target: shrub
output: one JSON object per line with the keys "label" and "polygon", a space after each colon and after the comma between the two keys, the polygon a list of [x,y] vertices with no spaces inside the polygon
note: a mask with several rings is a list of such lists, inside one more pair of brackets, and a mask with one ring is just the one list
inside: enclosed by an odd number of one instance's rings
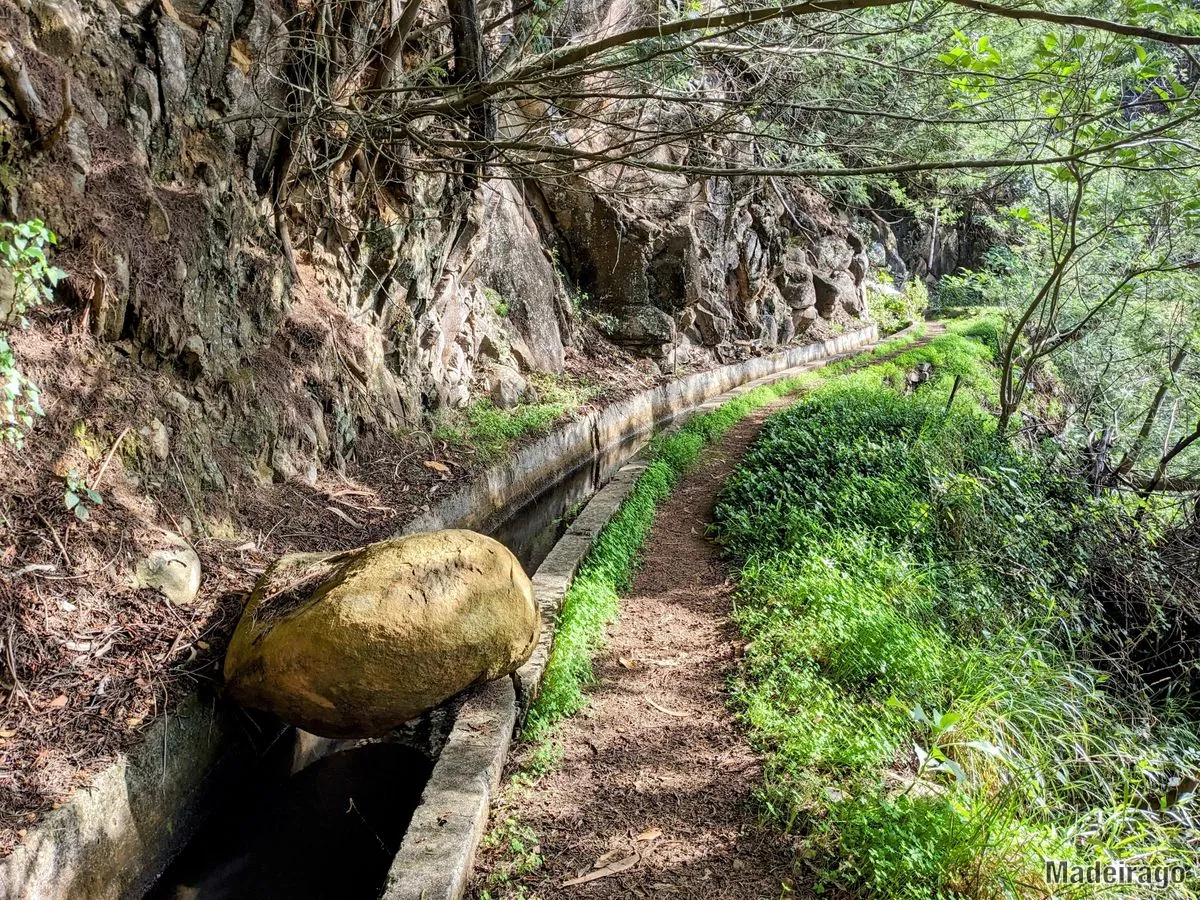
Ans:
{"label": "shrub", "polygon": [[[6,325],[15,324],[22,328],[28,327],[27,313],[32,308],[53,300],[53,290],[65,276],[65,272],[49,264],[48,249],[57,243],[57,237],[40,219],[23,223],[0,223],[0,266],[8,270],[12,279],[13,291],[10,305],[0,310],[0,322]],[[0,440],[20,447],[35,417],[43,415],[38,387],[20,371],[5,330],[0,330]]]}

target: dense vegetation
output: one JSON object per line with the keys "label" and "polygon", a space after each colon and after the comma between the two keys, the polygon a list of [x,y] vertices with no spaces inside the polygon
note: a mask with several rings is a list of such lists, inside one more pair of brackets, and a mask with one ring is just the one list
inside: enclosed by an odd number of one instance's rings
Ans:
{"label": "dense vegetation", "polygon": [[[1200,764],[1197,708],[1184,680],[1150,687],[1128,658],[1114,658],[1109,626],[1089,575],[1128,540],[1131,515],[1124,501],[1094,494],[1063,468],[1052,449],[1023,453],[998,434],[996,417],[979,402],[995,396],[997,321],[972,322],[896,359],[829,382],[773,419],[723,490],[718,508],[719,536],[742,569],[737,619],[750,642],[736,688],[737,703],[768,762],[761,800],[770,817],[799,833],[826,880],[885,896],[912,898],[1045,893],[1044,859],[1194,865],[1200,847],[1189,778]],[[934,378],[914,391],[906,373],[931,363]],[[1123,889],[1145,897],[1146,886]]]}

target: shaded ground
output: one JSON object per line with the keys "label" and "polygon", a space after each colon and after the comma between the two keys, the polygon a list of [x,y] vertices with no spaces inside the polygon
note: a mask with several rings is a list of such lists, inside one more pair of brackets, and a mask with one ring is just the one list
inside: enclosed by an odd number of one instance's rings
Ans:
{"label": "shaded ground", "polygon": [[[758,826],[747,802],[760,777],[760,766],[726,703],[726,684],[741,649],[730,615],[733,583],[716,547],[705,538],[717,491],[777,404],[758,411],[734,427],[681,482],[658,513],[633,590],[609,634],[609,647],[596,661],[597,682],[588,709],[562,723],[556,735],[566,749],[560,766],[528,792],[519,792],[520,820],[539,834],[544,865],[520,883],[527,896],[598,898],[678,897],[729,900],[778,900],[792,880],[794,849],[776,832]],[[490,858],[484,854],[475,895],[483,889]],[[567,885],[591,874],[595,880]]]}

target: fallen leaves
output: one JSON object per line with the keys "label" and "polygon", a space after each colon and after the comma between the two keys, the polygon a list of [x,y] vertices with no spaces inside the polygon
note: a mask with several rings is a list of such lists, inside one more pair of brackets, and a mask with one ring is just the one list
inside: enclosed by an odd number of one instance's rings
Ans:
{"label": "fallen leaves", "polygon": [[683,718],[689,717],[690,713],[671,709],[663,706],[655,702],[654,700],[647,698],[647,703],[655,709],[663,713],[674,717]]}
{"label": "fallen leaves", "polygon": [[563,882],[562,887],[569,887],[581,885],[630,870],[645,858],[652,843],[662,836],[662,829],[652,826],[632,838],[633,847],[616,848],[605,853],[594,862],[591,870],[573,879]]}

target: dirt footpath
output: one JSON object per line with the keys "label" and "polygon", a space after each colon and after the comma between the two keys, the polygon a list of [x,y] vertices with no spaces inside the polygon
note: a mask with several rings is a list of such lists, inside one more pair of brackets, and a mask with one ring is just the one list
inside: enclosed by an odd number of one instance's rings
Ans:
{"label": "dirt footpath", "polygon": [[529,897],[630,898],[654,897],[717,900],[776,900],[789,894],[794,858],[789,844],[775,832],[758,826],[748,798],[760,779],[760,767],[727,705],[727,680],[739,653],[738,635],[730,620],[733,585],[729,570],[705,535],[718,489],[754,439],[763,421],[783,403],[759,410],[735,426],[680,483],[658,513],[632,593],[623,602],[619,621],[609,629],[609,647],[595,661],[599,683],[589,691],[590,707],[562,724],[556,736],[566,748],[561,766],[520,796],[520,818],[540,835],[544,866],[511,888]]}

